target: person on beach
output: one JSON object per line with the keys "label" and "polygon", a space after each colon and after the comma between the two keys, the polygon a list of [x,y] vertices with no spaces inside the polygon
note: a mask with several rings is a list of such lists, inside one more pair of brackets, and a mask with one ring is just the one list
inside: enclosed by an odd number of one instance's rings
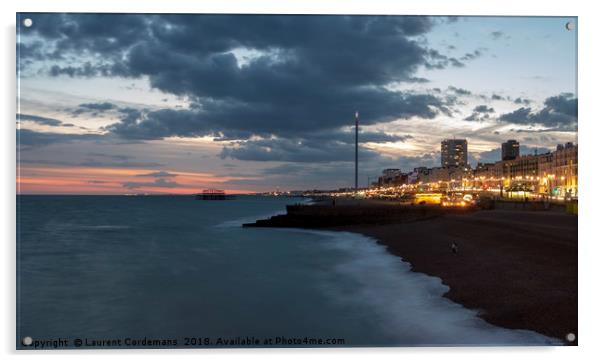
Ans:
{"label": "person on beach", "polygon": [[458,245],[454,242],[452,242],[451,246],[451,250],[453,254],[457,254],[458,252]]}

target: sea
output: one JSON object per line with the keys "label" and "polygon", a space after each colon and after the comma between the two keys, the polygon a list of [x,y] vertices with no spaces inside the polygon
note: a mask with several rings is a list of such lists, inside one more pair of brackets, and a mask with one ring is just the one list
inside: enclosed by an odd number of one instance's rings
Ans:
{"label": "sea", "polygon": [[373,239],[358,234],[294,229],[242,228],[242,224],[284,212],[286,204],[307,203],[306,198],[239,196],[232,200],[218,201],[196,200],[191,196],[25,196],[17,196],[17,349],[26,349],[35,346],[49,348],[212,348],[439,346],[472,345],[555,345],[563,343],[531,331],[506,329],[492,325],[479,318],[477,313],[442,297],[449,289],[439,278],[411,271],[411,264],[391,254]]}

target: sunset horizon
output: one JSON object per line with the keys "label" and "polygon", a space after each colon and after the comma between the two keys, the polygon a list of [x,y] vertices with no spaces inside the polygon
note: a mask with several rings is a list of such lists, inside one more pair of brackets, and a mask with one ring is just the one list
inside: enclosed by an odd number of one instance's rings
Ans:
{"label": "sunset horizon", "polygon": [[[493,162],[499,159],[501,142],[512,139],[520,142],[523,154],[554,150],[556,145],[577,141],[576,33],[564,29],[571,17],[450,17],[209,15],[129,14],[31,14],[35,26],[19,28],[17,47],[19,80],[17,121],[19,194],[133,194],[140,193],[191,194],[210,187],[237,193],[348,188],[354,185],[354,112],[360,113],[358,185],[365,187],[387,167],[410,172],[413,168],[438,166],[440,157],[439,144],[444,138],[468,139],[468,163],[474,168],[478,162]],[[199,32],[209,35],[201,42],[194,36]],[[102,27],[107,20],[115,26]]]}

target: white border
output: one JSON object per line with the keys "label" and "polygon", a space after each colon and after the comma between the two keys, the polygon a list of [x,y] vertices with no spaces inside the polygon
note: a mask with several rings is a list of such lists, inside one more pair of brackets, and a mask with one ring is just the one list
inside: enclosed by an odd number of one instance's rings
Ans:
{"label": "white border", "polygon": [[[601,80],[599,68],[602,63],[599,36],[601,19],[593,1],[559,1],[491,0],[487,1],[457,0],[388,1],[384,0],[324,0],[317,2],[297,0],[281,1],[271,0],[216,0],[212,2],[184,0],[140,1],[108,0],[96,1],[40,0],[2,1],[2,59],[3,84],[1,96],[3,150],[2,165],[2,208],[1,229],[3,233],[2,287],[3,297],[1,301],[4,318],[0,333],[1,353],[6,360],[32,361],[40,359],[51,362],[78,362],[84,359],[94,362],[104,362],[108,359],[134,359],[133,355],[142,355],[151,362],[158,362],[175,357],[192,361],[207,360],[229,361],[243,359],[257,362],[290,360],[303,362],[318,359],[334,359],[355,362],[378,359],[387,360],[464,362],[471,361],[504,362],[519,358],[542,358],[550,362],[566,362],[573,359],[593,360],[598,342],[600,319],[600,285],[597,278],[602,275],[600,268],[600,238],[595,227],[598,222],[597,198],[595,192],[595,182],[601,180],[602,155],[599,151],[602,119],[598,107]],[[126,12],[287,13],[459,15],[542,15],[579,16],[579,127],[580,158],[579,265],[580,288],[579,300],[579,347],[547,348],[403,348],[355,349],[311,349],[154,351],[36,352],[15,352],[15,170],[15,135],[14,131],[15,99],[15,15],[16,11],[31,12],[51,11],[56,12]]]}

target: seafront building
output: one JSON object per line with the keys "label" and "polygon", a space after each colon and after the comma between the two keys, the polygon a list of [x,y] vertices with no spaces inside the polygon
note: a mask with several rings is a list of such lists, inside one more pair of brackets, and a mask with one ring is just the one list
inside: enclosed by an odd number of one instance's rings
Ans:
{"label": "seafront building", "polygon": [[532,154],[519,156],[512,160],[502,160],[495,163],[479,164],[475,170],[474,179],[483,181],[492,180],[502,181],[504,188],[508,190],[528,190],[540,194],[568,198],[577,197],[578,193],[578,147],[571,142],[558,145],[555,151],[538,154]]}
{"label": "seafront building", "polygon": [[[456,165],[427,168],[419,166],[408,173],[404,173],[399,169],[385,169],[378,182],[379,187],[387,186],[422,185],[426,186],[430,189],[465,190],[496,190],[502,193],[517,193],[522,196],[531,193],[542,196],[569,199],[578,197],[578,146],[572,143],[561,144],[557,146],[556,150],[551,152],[522,155],[517,151],[519,144],[514,140],[509,140],[501,145],[504,150],[503,144],[508,145],[506,152],[502,151],[502,160],[491,163],[478,163],[473,170],[468,163],[460,162]],[[454,160],[463,159],[466,155],[464,149],[467,145],[466,140],[459,142],[454,139],[442,141],[442,153],[445,145],[449,155],[442,156],[442,165],[446,159]]]}
{"label": "seafront building", "polygon": [[550,193],[568,197],[578,197],[578,146],[571,143],[567,143],[564,145],[558,145],[556,151],[552,152],[550,157],[540,166],[540,175],[542,182],[546,186],[546,190]]}
{"label": "seafront building", "polygon": [[378,182],[377,182],[379,186],[390,185],[402,185],[408,183],[408,174],[402,173],[400,169],[390,169],[392,168],[383,170],[382,175],[378,178]]}
{"label": "seafront building", "polygon": [[518,141],[514,140],[509,140],[501,144],[501,160],[513,160],[520,156],[520,145]]}
{"label": "seafront building", "polygon": [[441,142],[441,167],[465,167],[468,165],[467,158],[468,154],[467,147],[467,143],[466,139],[446,139]]}

